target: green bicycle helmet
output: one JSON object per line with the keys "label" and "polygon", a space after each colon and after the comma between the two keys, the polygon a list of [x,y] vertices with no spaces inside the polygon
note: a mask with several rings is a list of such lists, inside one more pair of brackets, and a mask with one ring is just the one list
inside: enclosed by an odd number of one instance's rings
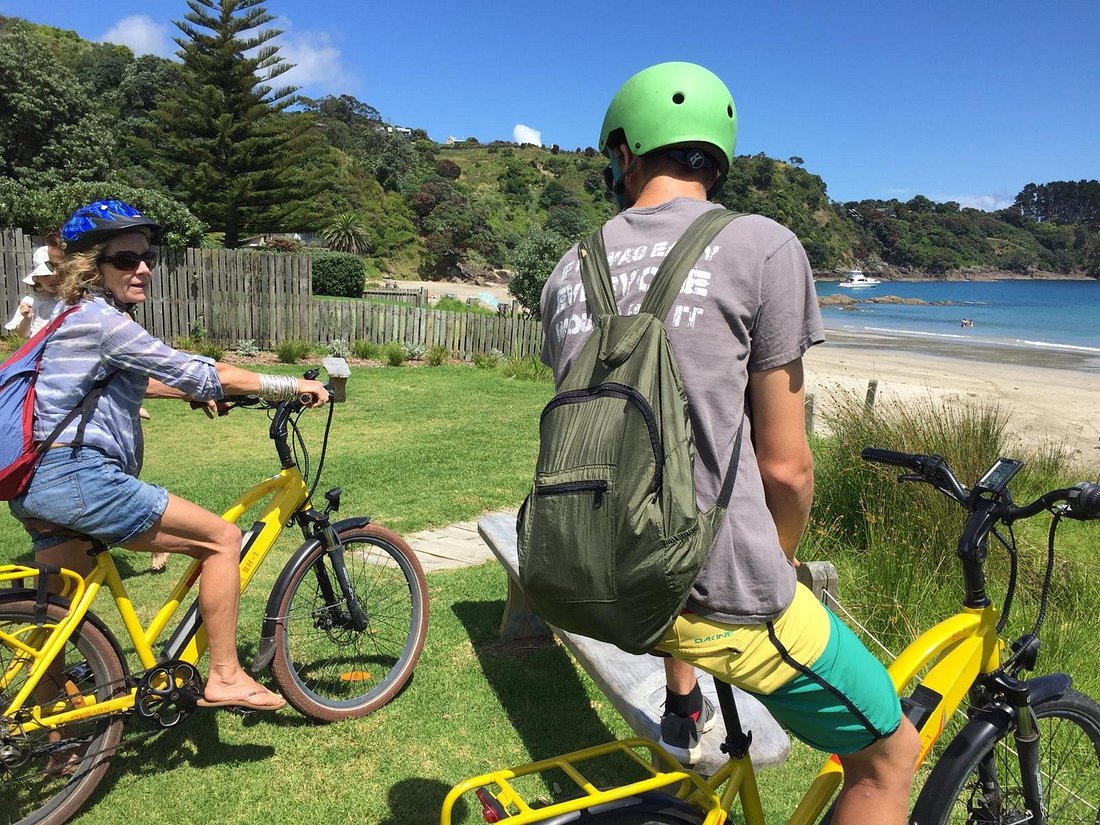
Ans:
{"label": "green bicycle helmet", "polygon": [[733,98],[725,84],[714,74],[701,66],[685,62],[667,62],[644,69],[627,80],[611,101],[601,128],[599,150],[612,159],[615,184],[622,178],[615,166],[611,149],[624,140],[635,155],[642,155],[668,147],[698,148],[710,155],[718,165],[721,176],[712,191],[717,188],[728,172],[733,159],[737,133],[737,116]]}

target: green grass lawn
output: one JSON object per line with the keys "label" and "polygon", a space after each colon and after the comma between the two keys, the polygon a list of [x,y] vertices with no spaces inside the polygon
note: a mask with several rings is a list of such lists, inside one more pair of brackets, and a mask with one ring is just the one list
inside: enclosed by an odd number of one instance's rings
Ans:
{"label": "green grass lawn", "polygon": [[[496,640],[506,589],[505,574],[494,564],[428,576],[432,613],[426,647],[411,684],[397,699],[366,719],[328,725],[313,724],[290,710],[243,719],[226,713],[199,712],[177,729],[141,737],[136,723],[99,791],[78,820],[83,823],[272,822],[433,823],[447,789],[467,776],[603,742],[630,733],[617,713],[561,647],[551,641],[503,645]],[[448,367],[354,368],[346,405],[338,406],[320,490],[341,486],[344,515],[366,513],[402,534],[517,506],[527,488],[536,454],[538,413],[551,395],[550,383],[506,379],[499,370]],[[149,402],[144,477],[220,513],[243,489],[278,470],[263,413],[243,410],[212,422],[177,402]],[[910,556],[888,559],[829,538],[831,526],[818,521],[810,532],[807,557],[832,557],[841,569],[840,592],[890,635],[899,622],[878,618],[884,604],[913,623],[929,620],[915,604],[932,590],[944,591],[949,604],[959,582],[951,559],[929,563],[943,580],[918,572],[925,590],[904,591],[890,582],[897,566],[921,564]],[[1071,667],[1082,690],[1099,691],[1089,630],[1100,604],[1094,583],[1069,590],[1062,579],[1045,637],[1055,639],[1047,665]],[[760,776],[769,821],[784,821],[821,758],[797,744],[788,763]],[[253,654],[268,589],[301,538],[289,530],[243,600],[238,643],[247,662]],[[175,575],[151,576],[145,555],[114,551],[144,618],[167,592]],[[1095,570],[1096,524],[1069,526],[1058,574]],[[26,557],[26,539],[5,508],[0,508],[0,562]],[[311,411],[300,420],[313,465],[319,455],[324,415]],[[822,503],[830,501],[829,486],[841,483],[826,445],[817,445]],[[1030,559],[1039,555],[1041,527],[1023,532]],[[480,812],[470,808],[459,821],[481,822]],[[113,605],[101,597],[98,612],[109,618]],[[926,503],[907,489],[906,507]],[[608,784],[615,777],[601,771],[592,778]],[[1072,622],[1062,621],[1071,595]],[[184,562],[174,559],[169,568],[178,575]],[[1021,587],[1035,584],[1029,567]]]}

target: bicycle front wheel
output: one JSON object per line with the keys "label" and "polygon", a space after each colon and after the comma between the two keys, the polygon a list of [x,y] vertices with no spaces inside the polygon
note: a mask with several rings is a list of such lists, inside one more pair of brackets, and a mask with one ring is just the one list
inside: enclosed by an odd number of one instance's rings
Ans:
{"label": "bicycle front wheel", "polygon": [[[386,528],[370,524],[339,533],[348,580],[359,605],[349,605],[344,598],[328,549],[319,546],[288,583],[279,601],[279,616],[283,617],[276,632],[272,675],[282,694],[298,711],[321,722],[366,716],[392,699],[409,680],[425,643],[429,611],[428,593],[423,571],[411,548],[401,537]],[[365,622],[356,623],[356,606]]]}
{"label": "bicycle front wheel", "polygon": [[[1063,696],[1040,703],[1034,707],[1040,733],[1040,772],[1048,824],[1055,825],[1066,823],[1100,825],[1100,708],[1094,700],[1071,689]],[[950,822],[971,825],[1005,825],[1026,821],[1019,761],[1012,732],[1007,730],[989,745],[975,748],[951,775],[940,777],[935,769],[917,801],[912,820],[923,825],[945,825]]]}
{"label": "bicycle front wheel", "polygon": [[[9,718],[0,717],[0,823],[63,823],[74,815],[101,781],[121,740],[124,722],[120,715],[93,716],[52,731],[43,729],[27,732],[20,724],[26,712],[28,722],[32,703],[61,712],[89,706],[127,693],[124,665],[115,644],[91,621],[86,619],[69,639],[53,667],[41,681],[28,705]],[[0,629],[17,643],[0,643],[0,713],[4,712],[26,682],[31,666],[19,644],[36,650],[45,644],[49,631],[68,614],[65,608],[55,604],[47,605],[45,625],[37,623],[35,601],[19,594],[0,598]]]}

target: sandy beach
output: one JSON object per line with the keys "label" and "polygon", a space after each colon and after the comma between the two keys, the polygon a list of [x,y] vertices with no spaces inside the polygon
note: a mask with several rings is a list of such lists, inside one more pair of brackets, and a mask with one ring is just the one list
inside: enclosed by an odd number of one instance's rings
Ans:
{"label": "sandy beach", "polygon": [[942,400],[947,403],[984,400],[998,403],[1010,413],[1009,435],[1027,444],[1056,443],[1067,446],[1086,466],[1100,467],[1100,364],[1097,359],[1012,347],[969,348],[964,352],[943,344],[922,345],[909,339],[828,330],[826,343],[812,348],[805,357],[807,391],[814,394],[818,410],[827,409],[830,392],[838,389],[865,392],[871,379],[878,379],[877,400],[919,404]]}
{"label": "sandy beach", "polygon": [[[1010,435],[1029,445],[1055,442],[1069,448],[1088,466],[1100,467],[1100,359],[1086,354],[1036,348],[983,346],[974,342],[828,330],[826,343],[812,348],[805,356],[807,391],[816,395],[818,428],[823,426],[821,413],[827,411],[830,393],[839,388],[865,393],[870,379],[878,379],[877,398],[885,403],[894,400],[925,405],[931,400],[950,402],[985,400],[999,403],[1010,415]],[[496,295],[501,300],[511,300],[506,286],[429,282],[402,282],[405,288],[427,287],[433,294],[455,293],[463,299],[485,293]]]}

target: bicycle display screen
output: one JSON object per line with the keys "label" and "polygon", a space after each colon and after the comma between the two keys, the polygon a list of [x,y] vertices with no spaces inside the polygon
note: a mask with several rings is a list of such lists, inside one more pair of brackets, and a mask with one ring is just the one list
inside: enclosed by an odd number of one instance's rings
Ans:
{"label": "bicycle display screen", "polygon": [[1007,484],[1020,470],[1023,466],[1022,462],[1013,459],[999,458],[976,484],[975,490],[997,493],[1001,493],[1005,488]]}

